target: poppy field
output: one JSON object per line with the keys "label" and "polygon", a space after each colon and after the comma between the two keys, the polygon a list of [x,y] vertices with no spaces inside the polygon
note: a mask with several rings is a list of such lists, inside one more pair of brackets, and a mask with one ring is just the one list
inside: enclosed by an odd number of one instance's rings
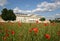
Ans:
{"label": "poppy field", "polygon": [[60,23],[21,23],[19,22],[15,23],[7,22],[9,23],[0,22],[0,41],[60,41]]}

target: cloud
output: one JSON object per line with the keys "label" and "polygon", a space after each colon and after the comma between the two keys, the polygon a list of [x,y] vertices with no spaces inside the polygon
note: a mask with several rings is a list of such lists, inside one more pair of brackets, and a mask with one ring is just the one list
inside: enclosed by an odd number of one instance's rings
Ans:
{"label": "cloud", "polygon": [[0,6],[4,6],[7,2],[7,0],[0,0]]}
{"label": "cloud", "polygon": [[54,0],[52,1],[59,2],[60,0]]}
{"label": "cloud", "polygon": [[48,10],[45,8],[37,8],[31,11],[34,12],[43,12]]}
{"label": "cloud", "polygon": [[13,9],[14,13],[31,13],[31,10],[22,10],[17,7]]}
{"label": "cloud", "polygon": [[20,13],[20,12],[24,13],[28,13],[41,12],[48,12],[53,11],[59,8],[60,8],[60,1],[55,2],[51,3],[45,1],[40,4],[38,4],[36,8],[32,10],[22,10],[18,8],[19,7],[14,8],[14,12],[17,13],[17,12]]}
{"label": "cloud", "polygon": [[59,13],[55,15],[55,18],[60,18],[60,13]]}
{"label": "cloud", "polygon": [[37,5],[37,8],[32,11],[33,12],[43,12],[48,11],[52,11],[58,8],[60,8],[60,1],[55,2],[53,3],[49,3],[45,1],[46,2],[42,2],[42,3]]}
{"label": "cloud", "polygon": [[55,14],[58,16],[60,16],[60,14]]}

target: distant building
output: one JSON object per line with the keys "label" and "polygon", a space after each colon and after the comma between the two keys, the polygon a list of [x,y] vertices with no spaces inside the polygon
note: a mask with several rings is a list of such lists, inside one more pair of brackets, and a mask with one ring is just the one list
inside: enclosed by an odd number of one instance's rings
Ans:
{"label": "distant building", "polygon": [[35,23],[36,21],[40,21],[38,20],[42,17],[41,16],[34,14],[16,14],[17,18],[16,16],[16,21],[19,21],[25,23],[25,22],[28,23]]}
{"label": "distant building", "polygon": [[60,20],[60,18],[55,18],[55,20]]}
{"label": "distant building", "polygon": [[[10,21],[13,22],[18,22],[19,21],[25,23],[36,23],[37,20],[40,24],[41,23],[43,22],[38,19],[42,18],[42,16],[35,14],[16,14],[16,20],[14,21]],[[5,21],[4,21],[0,16],[0,22],[7,22]],[[47,20],[45,20],[44,23],[51,23]]]}

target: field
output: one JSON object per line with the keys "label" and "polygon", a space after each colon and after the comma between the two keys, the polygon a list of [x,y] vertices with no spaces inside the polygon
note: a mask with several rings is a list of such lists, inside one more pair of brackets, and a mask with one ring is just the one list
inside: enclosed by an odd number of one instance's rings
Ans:
{"label": "field", "polygon": [[19,23],[21,22],[16,23],[12,23],[10,22],[6,23],[0,22],[0,41],[60,41],[60,23],[49,23],[51,24],[45,23]]}

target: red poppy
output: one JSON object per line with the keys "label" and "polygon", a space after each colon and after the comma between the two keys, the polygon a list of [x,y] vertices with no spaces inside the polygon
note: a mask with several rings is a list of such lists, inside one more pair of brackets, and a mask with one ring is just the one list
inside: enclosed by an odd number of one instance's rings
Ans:
{"label": "red poppy", "polygon": [[33,28],[28,31],[30,32],[34,31],[36,34],[38,32],[38,28]]}
{"label": "red poppy", "polygon": [[36,21],[37,25],[39,23],[37,19]]}
{"label": "red poppy", "polygon": [[18,22],[18,25],[21,26],[21,22]]}
{"label": "red poppy", "polygon": [[46,23],[44,23],[44,26],[48,26],[48,24]]}
{"label": "red poppy", "polygon": [[36,34],[38,32],[38,28],[33,28],[33,30]]}
{"label": "red poppy", "polygon": [[55,22],[54,22],[50,24],[53,26],[55,26]]}
{"label": "red poppy", "polygon": [[16,31],[12,30],[11,33],[13,35],[16,33],[14,32]]}
{"label": "red poppy", "polygon": [[49,34],[45,34],[45,38],[50,39],[50,35]]}
{"label": "red poppy", "polygon": [[2,37],[3,40],[6,40],[7,37],[3,36],[5,37]]}
{"label": "red poppy", "polygon": [[9,35],[7,32],[5,36],[8,37]]}
{"label": "red poppy", "polygon": [[60,36],[60,31],[59,32],[58,30],[57,35]]}

